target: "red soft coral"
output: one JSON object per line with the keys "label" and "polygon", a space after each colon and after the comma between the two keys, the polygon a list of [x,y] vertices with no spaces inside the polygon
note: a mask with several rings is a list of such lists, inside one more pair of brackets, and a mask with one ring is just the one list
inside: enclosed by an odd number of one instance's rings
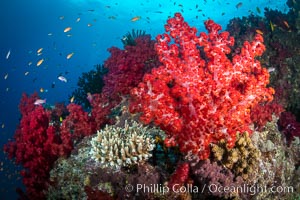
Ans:
{"label": "red soft coral", "polygon": [[120,95],[128,95],[131,89],[136,86],[140,83],[145,72],[149,72],[152,68],[158,66],[159,62],[154,48],[154,43],[155,41],[151,39],[150,35],[146,35],[144,36],[140,36],[135,39],[136,45],[133,46],[127,45],[124,50],[114,47],[109,49],[111,56],[105,62],[104,67],[108,68],[108,72],[106,76],[104,76],[104,81],[103,94],[110,96],[111,101],[119,99],[121,101]]}
{"label": "red soft coral", "polygon": [[61,127],[61,134],[71,134],[72,141],[77,142],[83,138],[84,137],[92,134],[96,132],[96,125],[94,121],[94,120],[89,117],[87,112],[85,112],[81,106],[73,103],[72,103],[67,106],[69,113],[69,114],[63,121]]}
{"label": "red soft coral", "polygon": [[[180,13],[176,13],[174,18],[170,18],[165,26],[167,33],[157,36],[156,50],[163,65],[152,70],[150,74],[145,75],[142,83],[131,91],[132,100],[130,106],[130,112],[141,112],[141,120],[145,123],[153,122],[167,132],[168,138],[164,141],[168,145],[178,145],[182,152],[204,159],[209,156],[209,144],[214,143],[222,139],[226,139],[229,147],[234,145],[237,132],[250,131],[249,126],[251,122],[250,115],[250,109],[259,102],[272,100],[273,88],[265,88],[269,81],[269,74],[267,70],[261,67],[259,61],[255,60],[255,56],[260,56],[265,49],[261,35],[256,35],[252,42],[245,42],[240,54],[236,55],[231,59],[226,55],[230,53],[235,38],[229,36],[228,32],[219,32],[222,27],[211,20],[204,22],[209,34],[200,33],[200,37],[196,35],[196,28],[192,28],[186,23]],[[174,43],[170,44],[173,37]]]}
{"label": "red soft coral", "polygon": [[284,110],[284,108],[279,104],[273,101],[272,102],[264,103],[260,103],[255,106],[251,109],[251,119],[254,124],[256,129],[260,131],[262,130],[265,125],[268,121],[272,121],[272,117],[273,113],[275,116],[280,116],[280,115]]}
{"label": "red soft coral", "polygon": [[172,175],[168,184],[169,187],[177,190],[181,187],[185,185],[189,178],[189,164],[187,163],[182,163],[178,165],[176,170]]}
{"label": "red soft coral", "polygon": [[296,119],[295,115],[294,115],[290,112],[285,112],[281,113],[278,123],[280,131],[285,135],[286,139],[288,144],[290,144],[295,138],[296,137],[300,138],[300,124]]}
{"label": "red soft coral", "polygon": [[[22,164],[25,169],[20,173],[23,177],[23,182],[26,187],[26,193],[30,199],[45,199],[43,190],[47,189],[47,185],[49,182],[49,173],[55,161],[61,154],[65,155],[69,152],[61,152],[62,147],[67,144],[62,144],[60,137],[57,133],[58,129],[50,124],[50,111],[46,111],[42,106],[36,106],[32,111],[23,115],[18,129],[17,129],[14,137],[15,141],[10,142],[4,146],[4,150],[8,153],[10,158],[15,158],[17,164]],[[23,96],[23,98],[27,98],[27,96]]]}
{"label": "red soft coral", "polygon": [[49,173],[55,161],[62,156],[68,156],[73,148],[73,143],[83,138],[84,136],[92,134],[95,130],[95,123],[79,105],[71,104],[67,107],[69,114],[62,122],[56,121],[58,117],[57,113],[61,113],[60,118],[67,113],[57,112],[57,109],[52,110],[50,109],[46,110],[42,105],[35,106],[34,101],[38,98],[36,94],[29,97],[24,94],[21,100],[20,109],[22,116],[19,126],[14,135],[14,141],[11,141],[4,146],[4,151],[8,153],[9,158],[15,158],[17,164],[21,164],[25,169],[20,172],[23,177],[23,182],[26,188],[26,194],[29,199],[44,199],[45,195],[44,191],[47,190],[49,182]]}

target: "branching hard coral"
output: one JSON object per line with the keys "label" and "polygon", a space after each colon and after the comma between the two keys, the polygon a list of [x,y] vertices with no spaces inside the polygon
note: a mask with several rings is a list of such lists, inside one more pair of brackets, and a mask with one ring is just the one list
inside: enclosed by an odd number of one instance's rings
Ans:
{"label": "branching hard coral", "polygon": [[212,151],[211,149],[213,159],[222,163],[226,167],[232,171],[236,176],[242,176],[246,180],[253,171],[253,169],[257,167],[258,160],[260,157],[260,151],[253,145],[248,133],[247,132],[243,134],[238,134],[235,144],[234,148],[228,149],[225,139],[220,141],[216,144],[212,144]]}
{"label": "branching hard coral", "polygon": [[109,167],[116,169],[119,169],[123,166],[129,166],[138,162],[147,160],[152,156],[151,152],[155,146],[155,142],[151,135],[151,129],[140,124],[134,121],[131,125],[126,121],[125,126],[121,128],[112,126],[107,126],[102,130],[98,131],[98,134],[91,140],[92,148],[90,153],[92,158],[100,162],[102,168]]}
{"label": "branching hard coral", "polygon": [[123,38],[121,40],[124,46],[124,47],[128,45],[133,46],[137,45],[136,44],[135,38],[136,39],[138,37],[144,36],[145,35],[145,31],[140,30],[136,30],[132,29],[131,33],[129,32],[123,36]]}

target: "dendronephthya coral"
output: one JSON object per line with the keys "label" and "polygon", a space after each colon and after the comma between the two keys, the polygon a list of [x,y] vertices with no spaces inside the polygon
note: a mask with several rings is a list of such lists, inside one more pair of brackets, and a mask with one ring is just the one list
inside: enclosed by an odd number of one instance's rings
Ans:
{"label": "dendronephthya coral", "polygon": [[111,126],[107,126],[102,130],[98,131],[96,136],[91,140],[92,148],[90,153],[92,158],[100,162],[102,167],[110,167],[118,169],[122,166],[127,166],[138,162],[144,160],[146,160],[152,156],[151,152],[155,146],[154,141],[149,132],[149,128],[135,122],[134,121],[130,126],[126,120],[124,128]]}

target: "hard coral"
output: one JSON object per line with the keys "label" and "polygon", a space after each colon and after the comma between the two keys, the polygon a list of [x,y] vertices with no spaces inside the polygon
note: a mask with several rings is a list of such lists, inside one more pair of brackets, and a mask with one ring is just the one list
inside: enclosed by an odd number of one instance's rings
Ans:
{"label": "hard coral", "polygon": [[[269,74],[267,70],[261,67],[255,57],[263,54],[264,48],[262,36],[257,34],[252,42],[245,41],[240,53],[235,55],[231,60],[227,55],[231,52],[230,48],[234,42],[234,38],[229,36],[228,32],[219,32],[222,27],[211,20],[204,22],[209,34],[202,33],[196,37],[197,28],[191,28],[184,20],[180,13],[176,13],[174,17],[169,19],[164,29],[170,34],[157,35],[155,48],[163,65],[152,70],[150,74],[145,75],[142,83],[131,91],[132,100],[130,106],[130,112],[142,112],[141,119],[146,124],[153,122],[169,135],[165,141],[169,146],[178,145],[181,151],[190,155],[194,155],[201,159],[208,158],[210,152],[209,144],[225,139],[229,147],[233,147],[236,139],[236,132],[249,131],[250,118],[250,109],[260,102],[272,100],[273,88],[265,88],[269,81]],[[172,37],[175,44],[170,44]]]}
{"label": "hard coral", "polygon": [[126,121],[125,127],[119,128],[120,127],[107,126],[102,130],[100,130],[96,136],[92,138],[91,145],[92,143],[92,148],[90,153],[93,159],[101,163],[102,168],[109,167],[115,169],[119,169],[123,166],[129,166],[136,163],[147,160],[152,156],[151,152],[154,147],[154,139],[150,136],[151,130],[134,121],[130,126]]}
{"label": "hard coral", "polygon": [[238,134],[235,144],[234,148],[230,149],[227,148],[226,141],[222,140],[217,143],[212,145],[212,154],[213,160],[217,161],[229,169],[237,176],[241,176],[246,180],[250,177],[254,170],[257,166],[260,156],[260,151],[253,145],[248,133]]}
{"label": "hard coral", "polygon": [[272,187],[277,188],[284,188],[285,192],[269,192],[263,191],[253,195],[253,199],[272,199],[276,200],[283,199],[297,199],[297,194],[300,188],[300,177],[299,170],[296,169],[297,162],[299,162],[299,142],[296,146],[293,141],[289,147],[287,147],[283,139],[283,135],[279,132],[277,124],[278,118],[274,117],[271,122],[267,122],[265,126],[262,131],[256,131],[252,134],[251,138],[254,145],[260,150],[261,154],[259,161],[259,163],[255,169],[255,174],[252,175],[252,185],[265,186],[268,188]]}

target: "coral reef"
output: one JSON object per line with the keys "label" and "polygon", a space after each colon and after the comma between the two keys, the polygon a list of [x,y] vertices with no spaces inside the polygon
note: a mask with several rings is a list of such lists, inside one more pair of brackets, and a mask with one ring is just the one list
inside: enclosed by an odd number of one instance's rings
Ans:
{"label": "coral reef", "polygon": [[136,122],[128,123],[126,120],[125,126],[121,128],[119,127],[107,126],[102,130],[98,131],[96,136],[92,138],[91,145],[92,143],[92,148],[90,153],[92,158],[99,162],[102,168],[109,167],[113,169],[119,169],[123,166],[129,166],[136,163],[147,160],[152,156],[151,152],[154,147],[154,140],[150,134],[152,130]]}
{"label": "coral reef", "polygon": [[[259,149],[261,153],[261,157],[258,164],[252,179],[252,184],[255,184],[259,186],[265,187],[269,190],[264,190],[256,194],[251,198],[255,199],[288,199],[295,195],[299,194],[300,188],[299,180],[300,180],[299,174],[297,172],[296,165],[299,160],[299,147],[295,146],[295,142],[291,147],[287,147],[284,141],[283,136],[279,131],[276,123],[278,119],[274,116],[271,122],[267,122],[267,123],[263,130],[259,132],[257,131],[254,132],[251,137],[254,145]],[[284,192],[268,192],[271,187],[274,188],[284,189]]]}
{"label": "coral reef", "polygon": [[[110,162],[102,163],[98,161],[98,158],[95,159],[94,145],[100,143],[97,140],[98,136],[91,137],[91,136],[83,139],[77,146],[68,159],[59,159],[52,170],[50,179],[52,183],[48,190],[48,199],[83,199],[87,197],[86,191],[90,192],[99,193],[99,190],[102,196],[108,195],[115,199],[131,199],[138,194],[140,199],[146,199],[154,194],[144,191],[138,192],[136,186],[132,192],[127,192],[125,186],[129,184],[135,186],[138,184],[144,184],[150,187],[153,184],[161,184],[165,177],[164,172],[146,162],[146,159],[140,160],[131,159],[131,164],[128,163],[124,166],[116,161],[117,165]],[[127,130],[114,128],[126,134],[129,134],[128,137],[135,132],[141,133],[145,136],[145,131],[150,134],[152,129],[144,128],[132,121],[131,126],[125,123],[125,127],[127,127]],[[154,147],[147,145],[142,147],[147,153],[147,157],[151,155],[147,151]],[[107,133],[113,128],[105,128],[99,135],[105,136],[105,129]],[[114,130],[111,135],[117,135],[118,131]],[[116,140],[122,141],[122,137],[117,137]],[[100,149],[102,151],[109,150],[104,147]],[[114,141],[110,138],[109,142],[113,143]],[[138,136],[135,140],[139,140]],[[138,149],[138,144],[135,148]],[[128,144],[124,144],[125,147]]]}
{"label": "coral reef", "polygon": [[113,123],[113,119],[109,117],[113,108],[117,105],[117,101],[111,102],[109,96],[108,96],[102,93],[98,94],[96,94],[90,95],[91,99],[90,98],[90,102],[92,109],[90,113],[92,119],[95,121],[96,125],[96,129],[100,129],[101,128],[106,124],[111,124]]}
{"label": "coral reef", "polygon": [[[286,14],[265,9],[265,18],[252,15],[239,19],[231,20],[229,28],[230,32],[221,32],[221,27],[209,19],[205,23],[208,33],[196,34],[197,30],[186,23],[179,12],[170,18],[165,26],[166,33],[156,37],[156,43],[141,31],[129,33],[124,37],[124,50],[114,47],[109,49],[111,56],[105,62],[103,66],[97,65],[96,69],[82,75],[77,93],[82,99],[75,97],[75,102],[86,104],[88,111],[84,110],[82,106],[71,102],[68,106],[57,104],[53,107],[49,104],[39,105],[33,104],[39,98],[36,92],[31,96],[23,94],[19,107],[22,117],[13,139],[3,147],[9,158],[14,160],[24,168],[21,172],[26,190],[26,194],[20,189],[16,190],[22,199],[137,199],[187,200],[196,199],[224,199],[259,200],[300,199],[300,123],[296,121],[299,116],[299,48],[297,43],[299,35],[299,14],[300,6],[297,1],[288,0],[288,4],[292,9]],[[264,49],[263,38],[266,42],[267,52],[263,55]],[[276,92],[273,99],[274,90],[270,87],[276,87]]]}
{"label": "coral reef", "polygon": [[[190,28],[181,15],[177,12],[174,17],[169,19],[165,27],[166,31],[171,33],[157,36],[157,43],[155,47],[163,66],[153,69],[150,74],[146,74],[139,86],[131,91],[132,100],[130,106],[130,111],[142,113],[140,120],[147,124],[152,121],[169,135],[164,142],[170,146],[178,145],[181,152],[197,156],[201,159],[208,158],[210,151],[209,144],[225,139],[229,147],[233,147],[237,132],[249,131],[250,117],[250,109],[258,103],[272,100],[273,89],[265,87],[269,81],[269,74],[267,70],[261,67],[255,57],[261,55],[265,49],[262,36],[257,34],[251,43],[246,41],[243,46],[240,54],[236,54],[231,60],[227,57],[234,42],[234,38],[229,36],[228,32],[219,32],[222,28],[211,20],[204,22],[209,34],[200,33],[200,37],[196,36],[197,28]],[[169,44],[174,37],[174,44]],[[204,50],[199,52],[199,48]]]}
{"label": "coral reef", "polygon": [[287,0],[287,5],[288,5],[290,9],[288,14],[289,18],[289,20],[291,20],[293,25],[293,29],[294,27],[299,35],[300,32],[300,12],[299,14],[300,9],[300,5],[298,1],[291,0]]}

